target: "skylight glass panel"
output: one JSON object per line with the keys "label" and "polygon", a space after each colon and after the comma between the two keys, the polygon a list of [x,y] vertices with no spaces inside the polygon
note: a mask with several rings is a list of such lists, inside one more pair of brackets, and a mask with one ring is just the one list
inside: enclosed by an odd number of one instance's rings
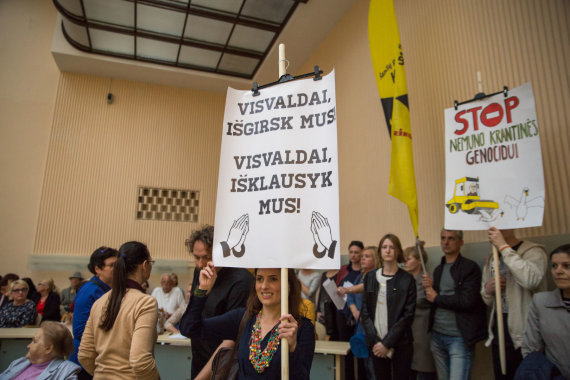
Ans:
{"label": "skylight glass panel", "polygon": [[254,58],[240,56],[232,54],[225,53],[222,58],[219,67],[220,71],[234,72],[249,75],[251,75],[259,62],[259,60]]}
{"label": "skylight glass panel", "polygon": [[177,57],[178,49],[178,44],[168,43],[162,41],[139,37],[137,37],[137,57],[145,58],[149,58],[154,60],[158,60],[170,62],[175,62]]}
{"label": "skylight glass panel", "polygon": [[137,29],[144,30],[166,35],[174,36],[178,38],[181,36],[183,29],[186,15],[184,13],[175,11],[138,4],[137,9]]}
{"label": "skylight glass panel", "polygon": [[77,16],[82,17],[84,16],[80,1],[81,0],[59,0],[59,4],[69,12]]}
{"label": "skylight glass panel", "polygon": [[134,2],[111,0],[83,0],[86,16],[91,21],[95,21],[107,24],[134,27]]}
{"label": "skylight glass panel", "polygon": [[87,28],[84,26],[78,25],[64,18],[63,19],[63,26],[67,34],[76,42],[88,48],[89,48],[89,41],[87,33]]}
{"label": "skylight glass panel", "polygon": [[182,46],[180,53],[179,60],[180,64],[186,64],[191,66],[204,67],[212,70],[216,68],[218,62],[221,55],[221,52],[203,49],[187,46]]}
{"label": "skylight glass panel", "polygon": [[93,49],[105,52],[117,53],[127,55],[134,57],[134,36],[111,32],[99,29],[91,28],[90,32]]}
{"label": "skylight glass panel", "polygon": [[240,15],[252,18],[269,21],[280,24],[284,21],[291,7],[295,5],[295,1],[287,0],[247,0]]}
{"label": "skylight glass panel", "polygon": [[192,0],[191,6],[197,6],[230,13],[237,14],[242,4],[243,0]]}
{"label": "skylight glass panel", "polygon": [[232,28],[232,24],[217,20],[191,15],[189,15],[184,36],[185,39],[197,41],[202,41],[224,46],[226,44]]}
{"label": "skylight glass panel", "polygon": [[264,53],[275,35],[275,33],[270,31],[262,30],[240,25],[236,25],[228,46]]}

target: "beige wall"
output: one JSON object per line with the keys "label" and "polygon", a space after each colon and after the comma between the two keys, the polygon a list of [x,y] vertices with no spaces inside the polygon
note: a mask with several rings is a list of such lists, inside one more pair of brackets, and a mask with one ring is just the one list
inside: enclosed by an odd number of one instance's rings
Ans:
{"label": "beige wall", "polygon": [[[188,259],[183,243],[190,231],[205,223],[213,223],[214,216],[218,166],[225,95],[221,94],[76,74],[63,73],[59,85],[43,190],[34,253],[40,255],[61,254],[75,256],[87,255],[100,245],[117,247],[127,240],[138,240],[146,243],[156,259]],[[142,220],[135,219],[139,186],[173,189],[200,190],[199,218],[197,223]],[[115,101],[111,104],[107,104],[107,93],[112,91]]]}
{"label": "beige wall", "polygon": [[50,54],[51,41],[55,24],[56,12],[51,2],[43,0],[2,0],[0,4],[0,185],[2,195],[0,199],[0,274],[11,271],[22,274],[27,271],[27,255],[32,253],[36,230],[45,163],[53,115],[59,72]]}
{"label": "beige wall", "polygon": [[[0,154],[2,158],[0,242],[1,273],[10,272],[48,274],[35,266],[28,267],[28,257],[76,257],[85,256],[101,243],[115,246],[131,238],[147,242],[156,259],[187,260],[182,243],[187,233],[198,224],[213,223],[215,190],[224,95],[128,81],[58,72],[48,51],[57,13],[50,2],[7,0],[0,2],[1,59],[0,114]],[[520,236],[568,235],[570,197],[565,190],[569,187],[568,153],[570,112],[565,108],[570,102],[569,75],[570,48],[568,22],[570,4],[564,0],[514,2],[489,0],[478,2],[444,0],[424,2],[395,0],[406,61],[420,211],[420,236],[431,246],[437,246],[439,229],[443,222],[444,203],[443,109],[451,106],[454,99],[465,100],[476,92],[476,72],[481,70],[485,92],[492,92],[505,86],[515,87],[528,81],[533,83],[541,131],[547,191],[544,227],[521,231]],[[406,210],[402,203],[387,195],[388,179],[389,142],[375,84],[367,42],[367,0],[357,0],[354,6],[336,26],[298,73],[310,72],[317,63],[327,72],[336,69],[338,115],[341,212],[341,238],[344,244],[355,237],[373,245],[385,231],[398,234],[406,246],[413,238]],[[199,223],[153,222],[134,220],[135,192],[138,185],[201,190],[201,206]],[[483,233],[467,233],[467,242],[484,241]],[[109,106],[104,99],[109,89],[115,94],[115,103]],[[67,273],[57,274],[64,286]]]}
{"label": "beige wall", "polygon": [[[460,101],[472,98],[477,91],[476,72],[481,70],[484,92],[491,93],[502,89],[503,85],[513,88],[529,81],[533,86],[541,134],[546,188],[546,207],[543,227],[518,231],[520,237],[570,234],[569,152],[570,96],[570,29],[568,23],[570,15],[570,2],[562,0],[551,1],[529,0],[516,2],[489,0],[475,2],[451,0],[430,1],[394,0],[404,52],[414,140],[414,155],[420,218],[419,235],[430,246],[438,246],[439,230],[443,224],[445,167],[443,139],[444,109],[452,106],[455,99]],[[357,0],[356,4],[335,27],[300,71],[309,72],[316,63],[327,72],[335,67],[338,112],[341,239],[345,244],[358,237],[368,244],[377,244],[383,234],[390,231],[399,235],[405,245],[413,243],[413,234],[405,205],[387,195],[389,172],[389,139],[378,95],[368,46],[367,25],[368,0]],[[486,240],[483,232],[466,233],[467,243]]]}

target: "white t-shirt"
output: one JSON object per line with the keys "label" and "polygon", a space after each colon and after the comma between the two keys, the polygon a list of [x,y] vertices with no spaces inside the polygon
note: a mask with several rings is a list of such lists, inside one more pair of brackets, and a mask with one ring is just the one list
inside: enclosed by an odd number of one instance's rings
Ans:
{"label": "white t-shirt", "polygon": [[169,314],[173,314],[180,305],[185,303],[184,296],[181,289],[177,287],[173,287],[169,293],[165,293],[161,287],[158,287],[153,290],[152,295],[157,301],[158,305],[158,309],[162,308],[165,312]]}

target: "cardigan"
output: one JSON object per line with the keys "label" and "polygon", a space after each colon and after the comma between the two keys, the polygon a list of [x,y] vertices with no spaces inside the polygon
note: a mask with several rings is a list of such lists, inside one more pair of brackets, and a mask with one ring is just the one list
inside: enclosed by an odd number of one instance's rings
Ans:
{"label": "cardigan", "polygon": [[[275,351],[269,366],[261,373],[256,372],[249,360],[249,344],[253,326],[255,322],[255,317],[246,321],[242,333],[241,337],[237,337],[239,326],[245,312],[245,308],[234,309],[222,315],[206,319],[202,319],[202,310],[206,301],[207,297],[198,297],[193,295],[190,301],[188,311],[188,336],[192,339],[207,339],[214,338],[222,340],[239,340],[238,353],[237,357],[239,365],[237,380],[250,379],[278,379],[281,375],[281,344]],[[310,376],[310,371],[314,354],[315,342],[314,326],[308,319],[303,317],[299,322],[299,328],[297,334],[297,342],[295,351],[289,353],[289,375],[291,379],[300,380],[308,380]],[[261,350],[265,349],[269,340],[269,332],[261,342]]]}
{"label": "cardigan", "polygon": [[[50,379],[67,380],[77,380],[77,375],[81,369],[78,365],[69,361],[57,358],[52,360],[48,366],[35,380],[46,380]],[[0,380],[10,380],[26,369],[31,364],[29,360],[23,357],[13,361],[7,369],[0,374]]]}
{"label": "cardigan", "polygon": [[413,341],[412,329],[411,328],[414,318],[416,303],[416,282],[412,275],[403,270],[398,268],[394,276],[386,283],[388,318],[388,332],[382,340],[378,335],[374,325],[375,315],[379,289],[379,284],[376,278],[376,271],[369,272],[364,280],[364,291],[361,315],[361,322],[363,326],[368,346],[372,347],[378,342],[382,342],[388,349],[404,345],[411,345]]}
{"label": "cardigan", "polygon": [[102,322],[111,292],[106,293],[94,303],[82,337],[78,355],[79,361],[83,368],[97,379],[113,380],[136,379],[141,380],[148,379],[157,380],[159,376],[154,357],[154,348],[157,337],[157,329],[158,310],[156,300],[151,296],[135,289],[128,289],[122,300],[117,317],[113,326],[108,332],[98,326]]}
{"label": "cardigan", "polygon": [[414,320],[412,324],[413,344],[413,358],[411,366],[412,370],[424,372],[435,372],[436,370],[430,346],[431,335],[428,331],[429,318],[431,307],[431,303],[426,299],[425,290],[422,285],[422,273],[420,272],[416,278],[416,283],[417,299]]}

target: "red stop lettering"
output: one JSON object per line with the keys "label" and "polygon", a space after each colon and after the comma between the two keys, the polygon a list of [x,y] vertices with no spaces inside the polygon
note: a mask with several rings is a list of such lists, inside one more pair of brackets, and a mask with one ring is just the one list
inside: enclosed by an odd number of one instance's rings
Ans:
{"label": "red stop lettering", "polygon": [[[512,112],[520,103],[518,97],[514,96],[504,100],[504,107],[498,103],[491,103],[484,108],[480,106],[460,111],[455,116],[455,121],[463,127],[454,131],[455,135],[462,135],[468,131],[471,125],[474,132],[479,130],[479,119],[483,125],[490,128],[494,127],[501,123],[506,114],[507,123],[512,123]],[[466,116],[470,113],[471,117]]]}

